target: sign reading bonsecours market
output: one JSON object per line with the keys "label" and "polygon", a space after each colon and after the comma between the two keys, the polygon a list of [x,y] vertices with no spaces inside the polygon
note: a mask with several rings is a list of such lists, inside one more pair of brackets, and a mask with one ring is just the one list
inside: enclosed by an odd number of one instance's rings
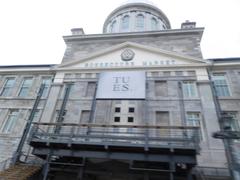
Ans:
{"label": "sign reading bonsecours market", "polygon": [[97,92],[96,98],[99,99],[145,99],[145,72],[140,71],[142,72],[136,71],[137,72],[131,71],[132,72],[126,71],[128,72],[104,72],[100,74]]}

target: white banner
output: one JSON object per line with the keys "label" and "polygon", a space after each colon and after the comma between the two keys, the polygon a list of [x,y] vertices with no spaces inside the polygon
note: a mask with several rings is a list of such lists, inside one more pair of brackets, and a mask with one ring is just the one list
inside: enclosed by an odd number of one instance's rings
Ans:
{"label": "white banner", "polygon": [[146,81],[145,72],[140,71],[130,71],[132,72],[127,71],[125,72],[105,72],[101,73],[99,79],[97,92],[96,97],[98,99],[145,99],[145,85]]}

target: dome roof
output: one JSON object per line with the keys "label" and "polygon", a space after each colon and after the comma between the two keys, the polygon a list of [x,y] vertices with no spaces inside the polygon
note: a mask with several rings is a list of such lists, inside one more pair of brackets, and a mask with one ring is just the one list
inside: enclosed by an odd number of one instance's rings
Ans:
{"label": "dome roof", "polygon": [[147,0],[128,0],[119,6],[119,7],[112,11],[105,21],[103,28],[103,33],[119,33],[126,32],[147,31],[156,31],[169,29],[171,28],[170,23],[166,15],[155,5],[151,1]]}
{"label": "dome roof", "polygon": [[154,6],[156,6],[154,3],[148,0],[127,0],[127,1],[121,4],[121,6],[124,5],[132,3],[143,3],[148,4]]}

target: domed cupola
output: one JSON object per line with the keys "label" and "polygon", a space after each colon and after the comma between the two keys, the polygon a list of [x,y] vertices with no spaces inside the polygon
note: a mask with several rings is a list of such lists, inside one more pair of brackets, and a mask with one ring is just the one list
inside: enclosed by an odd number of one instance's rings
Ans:
{"label": "domed cupola", "polygon": [[168,19],[164,13],[151,2],[147,0],[130,0],[128,1],[117,8],[112,12],[110,14],[105,21],[103,28],[103,33],[120,33],[127,32],[148,31],[156,31],[169,29],[171,28],[170,23]]}

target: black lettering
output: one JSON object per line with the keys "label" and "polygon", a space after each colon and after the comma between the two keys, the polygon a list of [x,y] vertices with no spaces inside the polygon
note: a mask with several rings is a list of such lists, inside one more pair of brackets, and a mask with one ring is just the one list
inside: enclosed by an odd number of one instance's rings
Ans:
{"label": "black lettering", "polygon": [[124,91],[128,91],[129,89],[129,84],[124,84],[123,83],[122,88],[121,90]]}
{"label": "black lettering", "polygon": [[129,83],[130,79],[130,77],[122,77],[122,83]]}
{"label": "black lettering", "polygon": [[118,84],[114,84],[113,87],[113,91],[120,91],[120,85]]}

